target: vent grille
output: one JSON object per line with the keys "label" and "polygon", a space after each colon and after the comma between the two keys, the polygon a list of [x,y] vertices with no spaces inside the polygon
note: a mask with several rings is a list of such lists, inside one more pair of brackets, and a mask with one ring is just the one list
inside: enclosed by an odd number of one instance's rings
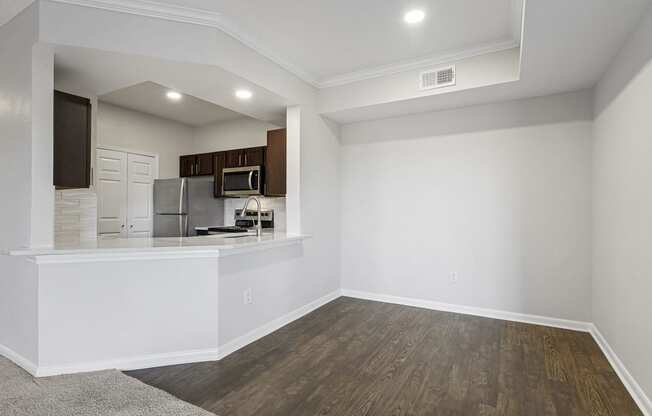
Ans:
{"label": "vent grille", "polygon": [[425,71],[420,73],[420,89],[423,90],[446,87],[455,85],[456,82],[455,65],[448,67]]}

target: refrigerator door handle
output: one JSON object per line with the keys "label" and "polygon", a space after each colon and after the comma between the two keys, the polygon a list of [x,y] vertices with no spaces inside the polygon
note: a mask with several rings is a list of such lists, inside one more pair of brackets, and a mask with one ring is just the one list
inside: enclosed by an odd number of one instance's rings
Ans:
{"label": "refrigerator door handle", "polygon": [[179,198],[179,207],[178,211],[179,215],[184,213],[183,209],[184,195],[186,179],[184,177],[181,181],[180,185]]}

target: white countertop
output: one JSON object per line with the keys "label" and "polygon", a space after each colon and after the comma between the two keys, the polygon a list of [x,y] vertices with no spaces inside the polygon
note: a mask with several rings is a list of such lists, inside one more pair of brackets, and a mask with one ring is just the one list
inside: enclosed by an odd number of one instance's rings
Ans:
{"label": "white countertop", "polygon": [[53,247],[35,248],[22,248],[11,250],[5,254],[13,256],[21,256],[38,257],[42,256],[99,255],[108,255],[142,253],[154,253],[163,254],[168,253],[213,252],[217,255],[227,255],[247,251],[253,251],[264,248],[287,245],[295,242],[299,242],[310,237],[305,235],[289,234],[282,232],[264,232],[261,237],[257,237],[253,234],[246,235],[234,233],[189,237],[99,239],[71,244],[57,244]]}

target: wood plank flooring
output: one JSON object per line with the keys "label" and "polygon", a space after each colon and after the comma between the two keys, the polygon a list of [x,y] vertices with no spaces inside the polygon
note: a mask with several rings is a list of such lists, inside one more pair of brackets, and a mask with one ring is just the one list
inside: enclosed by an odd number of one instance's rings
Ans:
{"label": "wood plank flooring", "polygon": [[347,298],[339,298],[303,318],[219,361],[133,371],[128,374],[221,416],[276,415],[393,415],[492,416],[497,415],[540,416],[615,416],[642,415],[591,336],[585,333]]}

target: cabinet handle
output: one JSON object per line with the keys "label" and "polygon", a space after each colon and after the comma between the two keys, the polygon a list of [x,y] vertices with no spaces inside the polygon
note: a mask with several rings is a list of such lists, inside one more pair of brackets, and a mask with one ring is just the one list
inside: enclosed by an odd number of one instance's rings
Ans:
{"label": "cabinet handle", "polygon": [[242,153],[240,153],[239,156],[239,160],[238,165],[241,166],[242,166]]}
{"label": "cabinet handle", "polygon": [[244,163],[246,167],[247,165],[247,153],[245,153],[244,156]]}
{"label": "cabinet handle", "polygon": [[201,163],[199,159],[197,162],[197,170],[196,168],[197,173],[198,175],[201,170]]}
{"label": "cabinet handle", "polygon": [[191,164],[191,176],[195,175],[194,174],[194,164]]}

